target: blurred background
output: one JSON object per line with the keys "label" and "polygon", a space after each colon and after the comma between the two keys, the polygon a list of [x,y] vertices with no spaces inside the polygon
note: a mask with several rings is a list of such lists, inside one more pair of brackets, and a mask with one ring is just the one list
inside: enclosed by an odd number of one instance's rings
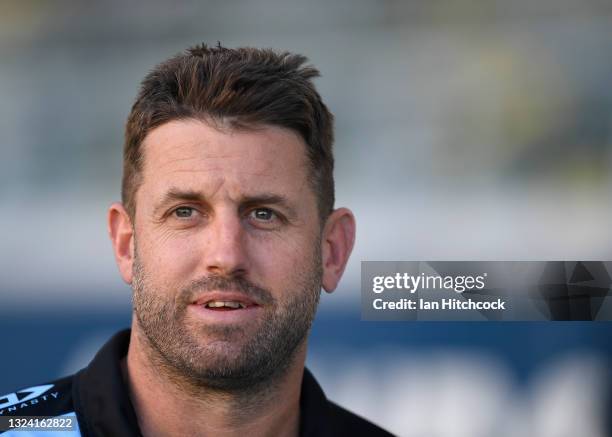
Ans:
{"label": "blurred background", "polygon": [[609,323],[552,322],[548,323],[377,323],[360,321],[359,273],[361,260],[612,260],[612,86],[612,3],[601,0],[435,0],[426,2],[390,0],[282,1],[101,2],[4,0],[0,4],[0,388],[1,394],[68,374],[84,366],[111,334],[130,323],[130,290],[119,278],[106,234],[105,216],[109,203],[119,199],[123,126],[140,81],[153,65],[197,42],[270,47],[304,53],[324,75],[315,82],[337,120],[336,143],[338,206],[351,206],[358,218],[358,242],[339,291],[325,296],[313,330],[308,363],[330,398],[403,436],[469,437],[492,436],[604,436],[609,413],[609,363],[612,353]]}

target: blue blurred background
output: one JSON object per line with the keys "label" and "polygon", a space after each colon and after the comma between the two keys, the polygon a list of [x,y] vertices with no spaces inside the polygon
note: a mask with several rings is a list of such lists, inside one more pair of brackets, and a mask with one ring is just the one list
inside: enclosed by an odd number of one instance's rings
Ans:
{"label": "blue blurred background", "polygon": [[105,216],[108,205],[119,198],[123,126],[141,78],[155,64],[197,42],[270,47],[303,53],[324,73],[316,84],[336,117],[337,205],[352,207],[358,219],[358,242],[339,291],[324,298],[312,334],[308,363],[331,398],[403,436],[475,437],[502,436],[604,436],[612,345],[610,323],[377,323],[360,321],[359,265],[364,260],[612,260],[612,86],[612,6],[602,0],[440,0],[424,2],[344,0],[299,2],[275,0],[254,1],[106,2],[7,0],[0,3],[0,393],[68,374],[85,365],[106,338],[130,322],[130,290],[119,278],[106,234]]}

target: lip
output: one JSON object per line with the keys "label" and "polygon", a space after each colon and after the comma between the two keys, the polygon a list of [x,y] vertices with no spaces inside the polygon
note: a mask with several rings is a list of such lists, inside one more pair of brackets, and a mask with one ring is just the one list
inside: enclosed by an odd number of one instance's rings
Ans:
{"label": "lip", "polygon": [[197,306],[202,306],[204,309],[204,305],[212,301],[230,301],[242,303],[246,308],[245,309],[259,306],[259,303],[242,293],[236,292],[207,292],[194,300],[191,304]]}
{"label": "lip", "polygon": [[[248,323],[252,323],[262,315],[263,307],[241,293],[232,293],[228,292],[218,293],[214,292],[203,295],[189,305],[189,311],[199,320],[207,325],[229,324],[234,325]],[[245,304],[246,308],[242,308],[229,310],[221,310],[208,308],[204,305],[211,300],[226,301],[233,301]]]}

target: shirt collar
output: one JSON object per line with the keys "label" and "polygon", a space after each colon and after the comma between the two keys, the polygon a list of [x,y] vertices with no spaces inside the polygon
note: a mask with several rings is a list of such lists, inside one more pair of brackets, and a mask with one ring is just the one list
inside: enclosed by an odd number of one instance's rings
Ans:
{"label": "shirt collar", "polygon": [[127,387],[123,379],[121,369],[121,361],[127,354],[130,337],[130,329],[118,332],[101,348],[88,366],[76,375],[73,391],[77,415],[82,414],[88,436],[111,436],[122,437],[141,436],[133,406],[130,400]]}

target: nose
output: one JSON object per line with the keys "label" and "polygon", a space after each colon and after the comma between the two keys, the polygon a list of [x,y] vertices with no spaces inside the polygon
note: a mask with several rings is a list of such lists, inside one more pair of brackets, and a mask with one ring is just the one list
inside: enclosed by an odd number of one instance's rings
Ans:
{"label": "nose", "polygon": [[243,275],[247,272],[248,264],[248,257],[246,244],[245,240],[246,236],[240,219],[235,212],[227,211],[218,211],[215,215],[212,221],[208,226],[208,237],[205,244],[206,269],[209,274],[221,276],[239,276]]}

